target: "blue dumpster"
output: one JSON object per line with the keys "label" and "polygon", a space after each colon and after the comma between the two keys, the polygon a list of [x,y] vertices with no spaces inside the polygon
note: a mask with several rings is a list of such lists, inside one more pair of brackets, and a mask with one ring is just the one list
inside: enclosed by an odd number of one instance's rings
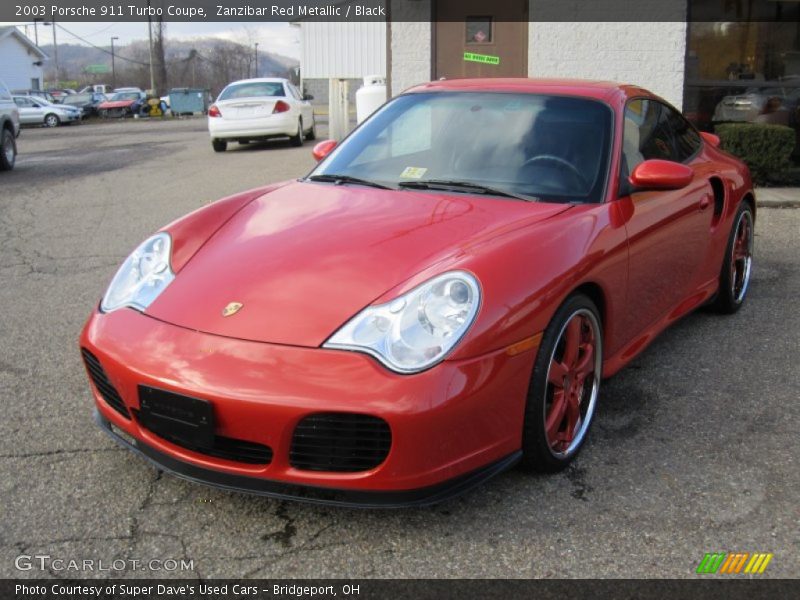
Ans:
{"label": "blue dumpster", "polygon": [[172,88],[169,93],[170,109],[174,115],[201,113],[206,113],[208,109],[210,95],[208,90],[197,88]]}

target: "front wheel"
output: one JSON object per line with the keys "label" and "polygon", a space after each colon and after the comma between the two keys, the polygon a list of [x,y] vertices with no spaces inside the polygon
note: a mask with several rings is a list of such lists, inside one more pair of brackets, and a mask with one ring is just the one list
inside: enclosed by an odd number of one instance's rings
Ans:
{"label": "front wheel", "polygon": [[753,259],[754,233],[754,222],[752,209],[749,204],[743,201],[737,212],[727,245],[720,276],[720,283],[718,293],[713,305],[714,309],[723,314],[732,314],[739,310],[744,301],[749,285]]}
{"label": "front wheel", "polygon": [[212,142],[213,151],[218,152],[225,152],[227,148],[227,142],[224,140],[213,139]]}
{"label": "front wheel", "polygon": [[524,419],[522,448],[523,452],[522,465],[525,469],[543,472],[554,472],[564,469],[574,458],[582,447],[593,418],[601,384],[603,335],[597,306],[583,294],[577,294],[567,299],[558,310],[544,332],[535,363],[529,388]]}
{"label": "front wheel", "polygon": [[15,164],[17,152],[16,144],[13,133],[7,128],[2,128],[0,131],[0,171],[8,171],[12,170]]}
{"label": "front wheel", "polygon": [[44,122],[45,126],[50,127],[57,127],[60,123],[60,118],[56,115],[51,113],[45,116]]}

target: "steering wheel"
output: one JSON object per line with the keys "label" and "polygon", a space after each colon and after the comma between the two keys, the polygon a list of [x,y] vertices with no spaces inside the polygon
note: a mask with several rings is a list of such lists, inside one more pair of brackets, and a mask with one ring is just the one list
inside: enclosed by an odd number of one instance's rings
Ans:
{"label": "steering wheel", "polygon": [[525,161],[522,166],[525,167],[540,161],[546,161],[551,162],[566,168],[568,170],[576,177],[579,182],[585,186],[587,185],[586,181],[581,173],[573,164],[562,158],[554,155],[546,154],[542,154],[530,158]]}

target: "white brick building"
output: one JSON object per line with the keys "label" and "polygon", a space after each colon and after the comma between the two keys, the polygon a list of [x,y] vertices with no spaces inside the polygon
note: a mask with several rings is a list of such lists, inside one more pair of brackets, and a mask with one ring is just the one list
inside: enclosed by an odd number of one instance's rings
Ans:
{"label": "white brick building", "polygon": [[0,80],[4,81],[10,89],[42,89],[43,83],[43,70],[42,65],[48,56],[40,49],[16,27],[8,27],[0,27]]}

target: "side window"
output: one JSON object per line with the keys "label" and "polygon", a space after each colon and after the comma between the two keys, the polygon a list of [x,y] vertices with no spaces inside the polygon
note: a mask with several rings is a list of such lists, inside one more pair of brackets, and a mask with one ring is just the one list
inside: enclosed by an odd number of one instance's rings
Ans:
{"label": "side window", "polygon": [[701,140],[699,135],[689,122],[679,113],[670,107],[664,106],[663,109],[667,115],[668,121],[674,137],[675,151],[675,160],[682,162],[692,157],[701,148]]}
{"label": "side window", "polygon": [[625,109],[622,157],[622,179],[626,180],[630,173],[639,163],[650,159],[677,160],[674,140],[667,107],[658,102],[646,99],[637,99],[629,102]]}

